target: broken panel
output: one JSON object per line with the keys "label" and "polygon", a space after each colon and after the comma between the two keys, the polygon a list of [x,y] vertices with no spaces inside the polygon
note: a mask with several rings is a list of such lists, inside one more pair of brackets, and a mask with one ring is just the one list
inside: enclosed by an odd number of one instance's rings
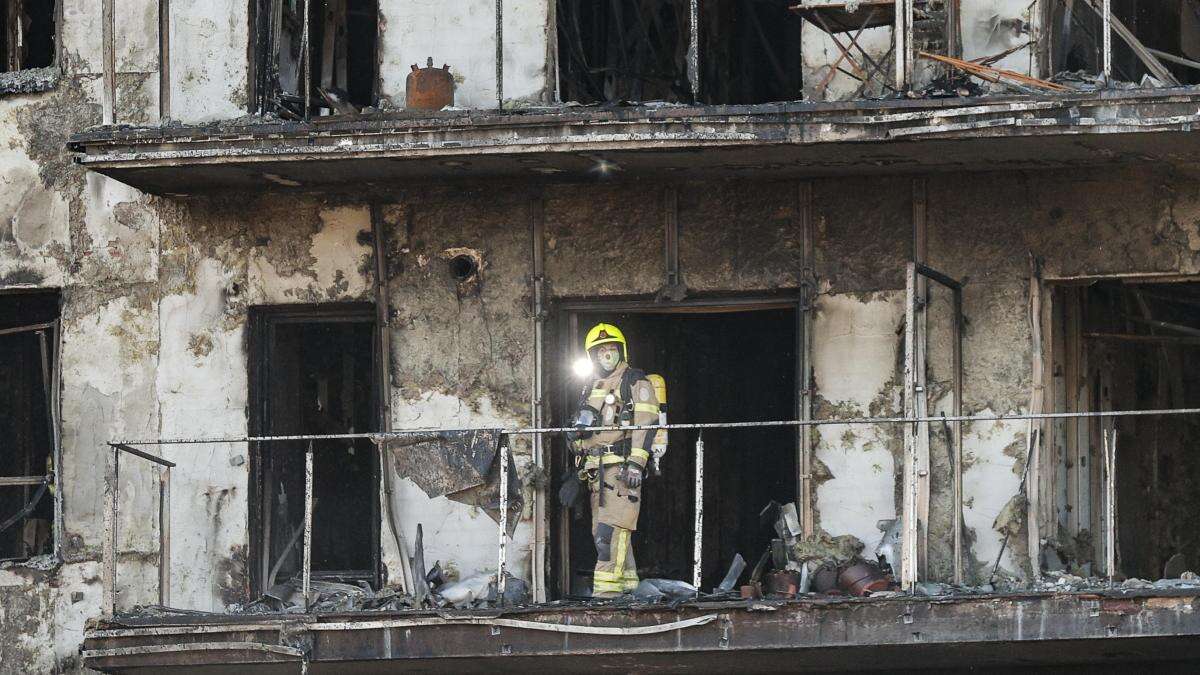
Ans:
{"label": "broken panel", "polygon": [[688,75],[691,3],[687,0],[557,0],[557,16],[560,100],[584,103],[663,101],[679,102],[692,100],[692,89]]}
{"label": "broken panel", "polygon": [[57,354],[59,302],[58,293],[0,294],[0,396],[0,518],[0,560],[25,559],[54,551],[54,532],[56,517],[54,490],[57,458]]}

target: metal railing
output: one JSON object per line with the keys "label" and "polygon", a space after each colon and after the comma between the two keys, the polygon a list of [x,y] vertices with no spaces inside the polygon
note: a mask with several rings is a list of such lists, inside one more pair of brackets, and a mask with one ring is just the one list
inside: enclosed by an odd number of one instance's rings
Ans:
{"label": "metal railing", "polygon": [[113,453],[111,476],[105,490],[106,504],[104,522],[103,554],[105,587],[104,598],[106,613],[111,616],[115,608],[117,568],[118,556],[120,459],[122,452],[145,460],[159,467],[159,507],[158,511],[159,529],[159,604],[165,607],[170,605],[171,572],[171,473],[176,464],[163,458],[122,443],[109,443]]}
{"label": "metal railing", "polygon": [[[115,605],[116,549],[117,520],[119,516],[116,484],[119,477],[119,452],[128,453],[163,466],[160,476],[160,601],[164,606],[169,602],[170,516],[170,472],[175,463],[133,447],[137,445],[182,445],[306,441],[304,537],[302,583],[306,606],[310,599],[313,489],[313,441],[368,438],[381,446],[387,440],[434,433],[471,431],[471,428],[420,428],[384,432],[195,438],[182,438],[118,441],[108,443],[115,453],[111,488],[105,491],[108,497],[104,559],[107,581],[105,611],[111,616]],[[1200,415],[1200,408],[970,415],[947,415],[908,417],[869,417],[828,419],[666,424],[615,426],[521,428],[500,430],[501,437],[587,431],[693,430],[780,427],[804,427],[868,425],[909,425],[937,422],[988,422],[1187,415]],[[499,597],[503,598],[507,560],[508,530],[508,467],[511,455],[507,440],[502,440],[498,449],[500,468],[500,514],[497,547],[497,588]],[[693,582],[698,589],[700,580],[703,521],[704,441],[700,433],[695,444],[696,462],[695,517]],[[1105,538],[1111,575],[1115,549],[1114,531],[1115,527],[1115,438],[1106,442],[1104,462],[1108,468],[1105,489],[1108,497]]]}

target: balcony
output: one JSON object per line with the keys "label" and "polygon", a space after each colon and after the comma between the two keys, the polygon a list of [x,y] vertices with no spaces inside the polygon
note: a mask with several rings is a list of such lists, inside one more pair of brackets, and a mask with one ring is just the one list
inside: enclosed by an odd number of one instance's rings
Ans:
{"label": "balcony", "polygon": [[875,173],[1056,168],[1135,162],[1184,163],[1194,161],[1200,142],[1191,130],[1200,119],[1200,86],[1165,89],[1109,90],[1066,95],[713,106],[687,105],[547,108],[517,113],[478,111],[443,112],[434,117],[399,114],[323,118],[309,122],[250,119],[210,125],[96,129],[74,135],[69,145],[80,165],[152,194],[173,196],[232,190],[363,190],[416,181],[449,182],[501,178],[535,181],[588,181],[606,177],[633,179],[653,175],[688,179],[768,173],[773,177]]}

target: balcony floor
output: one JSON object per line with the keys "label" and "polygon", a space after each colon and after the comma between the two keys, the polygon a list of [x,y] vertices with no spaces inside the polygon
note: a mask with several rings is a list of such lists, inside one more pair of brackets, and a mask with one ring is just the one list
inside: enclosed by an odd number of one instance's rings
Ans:
{"label": "balcony floor", "polygon": [[234,191],[382,192],[401,184],[507,179],[524,182],[568,182],[639,179],[650,176],[679,180],[747,176],[779,178],[853,174],[1057,168],[1136,163],[1193,164],[1200,150],[1200,135],[1191,132],[1200,121],[1200,86],[1169,89],[1110,90],[1057,96],[861,101],[838,103],[788,103],[741,106],[562,107],[514,112],[448,111],[428,118],[399,114],[323,118],[307,123],[250,118],[204,125],[99,128],[75,135],[69,144],[79,164],[149,193],[172,196]]}
{"label": "balcony floor", "polygon": [[430,672],[517,672],[550,669],[557,673],[616,669],[622,671],[825,671],[971,668],[975,669],[1089,667],[1154,662],[1172,667],[1200,659],[1200,596],[1192,591],[1153,590],[973,596],[694,603],[681,606],[552,605],[511,610],[297,615],[152,617],[103,621],[87,630],[84,648],[85,666],[109,673],[170,670],[183,673],[296,673],[306,654],[310,673],[383,673],[401,668]]}

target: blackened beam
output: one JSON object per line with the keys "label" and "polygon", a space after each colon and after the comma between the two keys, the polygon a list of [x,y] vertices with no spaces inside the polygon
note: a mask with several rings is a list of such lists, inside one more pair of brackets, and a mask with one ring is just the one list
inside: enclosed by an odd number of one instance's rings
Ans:
{"label": "blackened beam", "polygon": [[[747,422],[686,423],[659,425],[600,426],[583,428],[561,427],[505,429],[499,432],[504,435],[524,435],[578,432],[629,431],[750,428],[929,423],[936,422],[991,422],[1048,419],[1105,418],[1180,415],[1200,415],[1200,408],[1176,408],[1172,409],[1003,414],[983,415],[949,415],[906,417],[869,417],[807,420],[782,420]],[[311,435],[152,439],[111,442],[111,446],[124,449],[132,445],[179,445],[196,444],[365,439],[380,442],[403,438],[417,434],[481,431],[481,428],[428,428],[387,432]],[[142,455],[152,459],[152,455]]]}

